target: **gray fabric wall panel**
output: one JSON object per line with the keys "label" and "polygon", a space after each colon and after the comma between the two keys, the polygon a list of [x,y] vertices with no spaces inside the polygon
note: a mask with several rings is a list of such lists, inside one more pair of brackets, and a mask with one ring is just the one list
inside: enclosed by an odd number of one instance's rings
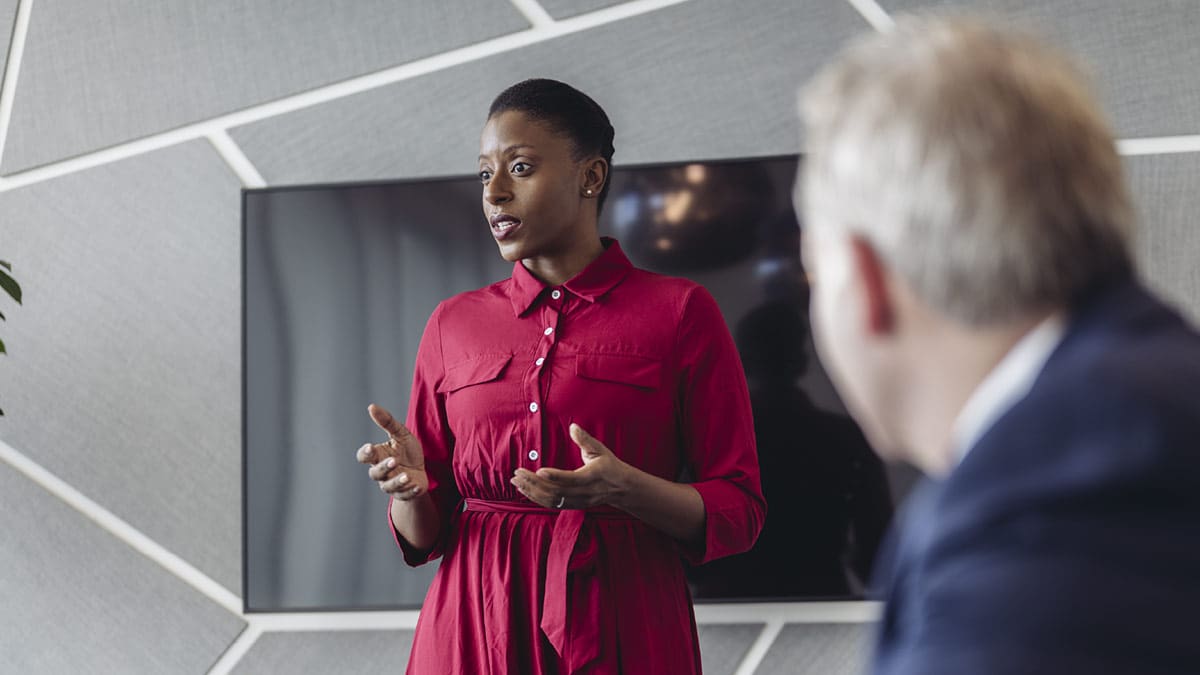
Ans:
{"label": "gray fabric wall panel", "polygon": [[24,289],[24,306],[6,313],[3,400],[6,416],[0,431],[4,440],[236,593],[240,591],[240,295],[239,184],[207,142],[197,141],[0,194],[0,220],[4,225],[4,255]]}
{"label": "gray fabric wall panel", "polygon": [[1139,214],[1137,241],[1138,257],[1142,273],[1151,285],[1187,314],[1194,325],[1200,327],[1200,216],[1200,153],[1128,157],[1124,160]]}
{"label": "gray fabric wall panel", "polygon": [[539,4],[555,19],[562,19],[620,4],[626,0],[538,0]]}
{"label": "gray fabric wall panel", "polygon": [[7,174],[126,141],[529,27],[528,23],[508,2],[474,2],[470,0],[426,0],[398,3],[387,0],[271,0],[252,2],[230,0],[110,3],[87,0],[41,0],[32,7],[31,20],[2,171]]}
{"label": "gray fabric wall panel", "polygon": [[792,153],[800,147],[794,116],[796,87],[851,34],[867,29],[865,21],[843,0],[762,0],[749,12],[738,3],[697,0],[510,52],[233,130],[232,135],[270,183],[296,183],[472,173],[481,129],[491,99],[510,83],[535,75],[563,79],[593,96],[609,113],[616,129],[616,164]]}
{"label": "gray fabric wall panel", "polygon": [[261,635],[232,672],[238,675],[256,675],[266,673],[287,673],[291,675],[324,675],[334,673],[404,673],[410,652],[413,632],[408,630],[394,631],[348,631],[325,632],[272,632]]}
{"label": "gray fabric wall panel", "polygon": [[[7,63],[8,55],[15,24],[16,12],[19,0],[0,0],[0,74],[4,73]],[[0,75],[1,81],[4,75]]]}
{"label": "gray fabric wall panel", "polygon": [[825,624],[786,624],[755,671],[755,675],[856,675],[863,672],[869,660],[871,625],[829,623]]}
{"label": "gray fabric wall panel", "polygon": [[1045,36],[1077,58],[1091,77],[1120,138],[1196,134],[1200,132],[1200,2],[1192,0],[1078,0],[1051,2],[1044,0],[880,0],[880,5],[892,12],[949,7],[1004,16]]}
{"label": "gray fabric wall panel", "polygon": [[750,624],[710,624],[697,626],[700,640],[703,672],[707,675],[734,675],[749,649],[766,626],[762,623]]}
{"label": "gray fabric wall panel", "polygon": [[92,673],[205,673],[244,627],[244,622],[103,530],[9,466],[0,461],[0,530],[3,534],[0,563],[0,672],[25,674]]}

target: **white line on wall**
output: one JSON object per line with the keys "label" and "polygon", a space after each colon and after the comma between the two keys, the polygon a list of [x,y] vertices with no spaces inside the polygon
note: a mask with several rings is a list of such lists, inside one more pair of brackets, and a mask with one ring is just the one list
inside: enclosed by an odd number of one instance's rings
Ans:
{"label": "white line on wall", "polygon": [[416,625],[419,611],[364,611],[358,612],[267,613],[244,615],[248,624],[241,634],[230,644],[210,669],[207,675],[228,675],[251,649],[264,632],[278,632],[321,631],[414,630]]}
{"label": "white line on wall", "polygon": [[511,4],[528,19],[534,28],[548,26],[556,22],[536,0],[510,0]]}
{"label": "white line on wall", "polygon": [[760,633],[758,637],[748,650],[734,675],[753,675],[783,628],[783,621],[777,620],[770,620]]}
{"label": "white line on wall", "polygon": [[24,49],[28,32],[31,7],[33,0],[20,0],[17,7],[13,32],[4,74],[3,84],[0,88],[0,157],[2,157],[6,144],[20,68],[23,59]]}
{"label": "white line on wall", "polygon": [[0,178],[0,192],[10,190],[209,135],[214,133],[378,88],[387,85],[611,23],[683,3],[689,0],[636,0],[445,52],[408,63],[310,90],[258,105],[51,164]]}
{"label": "white line on wall", "polygon": [[33,481],[97,524],[103,529],[179,578],[230,612],[241,615],[242,603],[239,597],[184,560],[144,534],[5,442],[0,440],[0,458]]}
{"label": "white line on wall", "polygon": [[876,0],[847,0],[867,21],[872,27],[881,32],[885,32],[891,29],[894,25],[894,21],[886,11],[880,6]]}
{"label": "white line on wall", "polygon": [[881,611],[881,604],[873,602],[808,602],[804,603],[754,603],[695,605],[697,624],[766,623],[764,627],[745,655],[734,675],[753,675],[786,623],[867,623],[877,621]]}
{"label": "white line on wall", "polygon": [[1117,141],[1118,150],[1121,155],[1129,156],[1196,152],[1200,152],[1200,135],[1124,139]]}
{"label": "white line on wall", "polygon": [[246,615],[258,623],[267,632],[284,631],[282,632],[329,630],[414,630],[420,613],[416,610],[408,611],[372,611],[289,613],[267,613]]}
{"label": "white line on wall", "polygon": [[[573,33],[586,30],[689,1],[685,0],[636,0],[626,3],[446,52],[398,66],[296,94],[280,99],[209,119],[5,177],[0,177],[0,193],[199,138],[226,134],[228,129],[334,100]],[[1200,151],[1196,136],[1133,139],[1117,141],[1122,154],[1133,155]],[[872,0],[849,0],[874,25],[886,27],[891,25],[891,18]],[[24,36],[19,29],[13,43],[23,43]],[[6,77],[4,89],[8,89],[10,80]],[[22,8],[32,0],[22,0]],[[27,27],[28,17],[27,11],[23,16]]]}
{"label": "white line on wall", "polygon": [[263,632],[256,622],[251,621],[238,637],[229,645],[216,662],[208,671],[208,675],[228,675],[252,647]]}
{"label": "white line on wall", "polygon": [[861,623],[877,621],[881,611],[880,603],[861,601],[838,602],[743,603],[731,604],[719,603],[695,605],[696,621],[701,624],[744,623],[759,623],[773,621],[784,623]]}
{"label": "white line on wall", "polygon": [[257,169],[241,149],[233,140],[224,129],[213,131],[206,135],[215,149],[240,179],[244,186],[248,188],[259,188],[266,187],[267,183]]}

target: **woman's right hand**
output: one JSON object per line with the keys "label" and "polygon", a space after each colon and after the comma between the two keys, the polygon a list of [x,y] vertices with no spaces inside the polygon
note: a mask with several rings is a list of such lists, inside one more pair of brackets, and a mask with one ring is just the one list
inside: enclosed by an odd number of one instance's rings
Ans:
{"label": "woman's right hand", "polygon": [[388,442],[375,444],[368,443],[358,449],[357,458],[359,462],[370,466],[367,474],[377,482],[381,490],[399,500],[408,501],[428,492],[429,486],[420,440],[383,408],[372,403],[368,408],[368,412],[375,423],[389,435]]}

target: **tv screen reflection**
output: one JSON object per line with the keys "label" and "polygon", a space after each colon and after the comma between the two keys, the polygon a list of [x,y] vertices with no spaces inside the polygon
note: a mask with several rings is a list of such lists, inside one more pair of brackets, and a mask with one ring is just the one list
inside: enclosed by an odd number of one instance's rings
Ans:
{"label": "tv screen reflection", "polygon": [[[500,259],[481,211],[478,179],[467,177],[254,190],[244,194],[245,489],[244,500],[244,595],[247,612],[419,608],[437,563],[409,569],[389,533],[385,495],[375,488],[353,456],[360,443],[381,440],[365,409],[373,401],[401,414],[406,408],[417,346],[426,321],[439,300],[509,277],[512,266]],[[807,315],[808,289],[799,260],[799,231],[790,200],[796,156],[615,168],[601,223],[602,234],[615,237],[636,266],[699,281],[715,296],[739,348],[751,394],[768,517],[754,550],[687,570],[694,597],[700,601],[853,599],[861,597],[879,541],[913,476],[900,469],[884,468],[840,403],[813,353]]]}

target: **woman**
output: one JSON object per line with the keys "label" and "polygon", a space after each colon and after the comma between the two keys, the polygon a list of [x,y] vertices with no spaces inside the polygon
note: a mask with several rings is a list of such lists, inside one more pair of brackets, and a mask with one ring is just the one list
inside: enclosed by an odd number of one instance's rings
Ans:
{"label": "woman", "polygon": [[[397,543],[411,566],[444,557],[420,613],[408,673],[700,673],[699,643],[680,557],[697,563],[749,549],[761,528],[764,515],[747,388],[733,342],[712,297],[695,283],[634,269],[615,241],[598,236],[597,218],[607,190],[614,132],[603,110],[586,95],[560,82],[528,79],[496,97],[482,133],[479,162],[484,214],[503,259],[514,263],[512,278],[441,302],[428,323],[418,351],[407,428],[376,405],[369,412],[390,440],[361,447],[357,456],[390,499],[389,518]],[[673,481],[686,468],[696,478],[689,485]]]}

